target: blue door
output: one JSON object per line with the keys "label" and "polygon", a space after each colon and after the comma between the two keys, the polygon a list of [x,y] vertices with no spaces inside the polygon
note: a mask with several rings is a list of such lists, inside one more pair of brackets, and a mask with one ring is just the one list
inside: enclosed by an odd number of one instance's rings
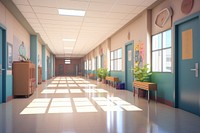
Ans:
{"label": "blue door", "polygon": [[3,43],[3,34],[1,28],[0,31],[0,103],[2,103],[3,94],[3,90],[1,89],[3,89],[2,82],[2,56],[3,58],[2,53],[2,49],[3,45],[2,47]]}
{"label": "blue door", "polygon": [[0,28],[0,103],[5,102],[6,102],[6,85],[5,87],[6,80],[5,82],[6,78],[6,63],[5,65],[6,59],[6,44],[5,42],[6,34],[5,30],[1,29],[1,26]]}
{"label": "blue door", "polygon": [[175,38],[177,38],[176,42],[178,55],[177,72],[176,77],[178,93],[177,96],[177,103],[178,108],[182,109],[195,114],[200,115],[200,81],[199,72],[198,68],[200,64],[200,25],[199,15],[192,17],[185,20],[180,23],[176,26],[176,34]]}
{"label": "blue door", "polygon": [[130,91],[134,90],[133,89],[132,87],[133,77],[132,71],[133,65],[133,43],[128,43],[130,44],[126,45],[125,54],[126,58],[125,56],[125,75],[126,89]]}

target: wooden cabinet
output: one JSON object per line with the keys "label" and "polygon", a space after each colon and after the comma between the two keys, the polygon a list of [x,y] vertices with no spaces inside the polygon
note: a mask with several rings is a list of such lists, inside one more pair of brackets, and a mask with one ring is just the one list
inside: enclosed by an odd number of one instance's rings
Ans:
{"label": "wooden cabinet", "polygon": [[38,84],[41,84],[42,82],[42,67],[38,67]]}
{"label": "wooden cabinet", "polygon": [[13,71],[12,69],[13,77],[13,85],[14,91],[13,93],[15,97],[18,96],[23,96],[27,97],[31,95],[34,91],[36,87],[35,73],[35,65],[32,63],[27,61],[27,62],[26,62],[17,61],[13,62],[13,67],[12,65]]}

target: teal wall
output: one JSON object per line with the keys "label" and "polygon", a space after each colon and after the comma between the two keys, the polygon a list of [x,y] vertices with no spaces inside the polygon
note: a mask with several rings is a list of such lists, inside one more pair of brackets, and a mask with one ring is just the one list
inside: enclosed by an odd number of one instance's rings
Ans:
{"label": "teal wall", "polygon": [[54,63],[54,58],[53,54],[50,54],[50,76],[53,77],[53,63],[54,65],[53,61]]}
{"label": "teal wall", "polygon": [[11,75],[7,75],[6,79],[7,77],[6,82],[6,96],[7,98],[13,95],[13,81],[12,83],[13,79],[12,80],[13,76]]}
{"label": "teal wall", "polygon": [[174,94],[175,90],[174,81],[174,74],[170,73],[153,73],[151,76],[151,82],[157,83],[158,89],[157,96],[173,103],[174,103]]}
{"label": "teal wall", "polygon": [[47,61],[46,54],[46,46],[44,45],[42,45],[42,80],[47,80],[47,72],[46,67],[47,69],[46,64],[46,59]]}
{"label": "teal wall", "polygon": [[125,75],[124,71],[110,71],[110,76],[117,77],[118,77],[121,82],[125,82]]}
{"label": "teal wall", "polygon": [[36,74],[35,72],[36,78],[36,85],[38,85],[38,39],[37,35],[31,35],[30,38],[30,58],[31,62],[35,64],[35,69],[36,71],[35,70]]}

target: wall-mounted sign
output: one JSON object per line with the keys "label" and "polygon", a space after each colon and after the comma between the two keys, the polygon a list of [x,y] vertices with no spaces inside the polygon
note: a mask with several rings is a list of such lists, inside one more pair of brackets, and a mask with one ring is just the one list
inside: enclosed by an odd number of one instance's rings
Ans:
{"label": "wall-mounted sign", "polygon": [[155,22],[156,25],[161,28],[165,25],[168,20],[172,15],[172,9],[170,8],[166,8],[162,10],[157,14]]}
{"label": "wall-mounted sign", "polygon": [[190,13],[193,7],[194,1],[195,0],[183,0],[181,5],[181,9],[182,13],[186,14]]}

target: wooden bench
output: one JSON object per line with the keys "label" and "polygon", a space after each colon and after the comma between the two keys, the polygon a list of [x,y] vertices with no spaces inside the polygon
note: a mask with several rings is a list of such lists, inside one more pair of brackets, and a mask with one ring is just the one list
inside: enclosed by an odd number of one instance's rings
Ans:
{"label": "wooden bench", "polygon": [[116,83],[119,82],[119,78],[118,77],[106,76],[106,81],[108,81],[109,86],[111,82],[112,84],[113,82],[114,87]]}
{"label": "wooden bench", "polygon": [[[155,91],[155,99],[157,102],[157,84],[150,82],[145,82],[135,81],[134,80],[133,85],[134,90],[133,91],[135,97],[135,88],[144,90],[148,91],[148,102],[150,102],[150,97],[149,99],[150,95],[149,97],[150,94],[149,94],[151,90]],[[139,90],[138,92],[138,97],[139,95]]]}
{"label": "wooden bench", "polygon": [[96,75],[94,74],[88,74],[88,78],[91,79],[95,79],[96,77]]}

